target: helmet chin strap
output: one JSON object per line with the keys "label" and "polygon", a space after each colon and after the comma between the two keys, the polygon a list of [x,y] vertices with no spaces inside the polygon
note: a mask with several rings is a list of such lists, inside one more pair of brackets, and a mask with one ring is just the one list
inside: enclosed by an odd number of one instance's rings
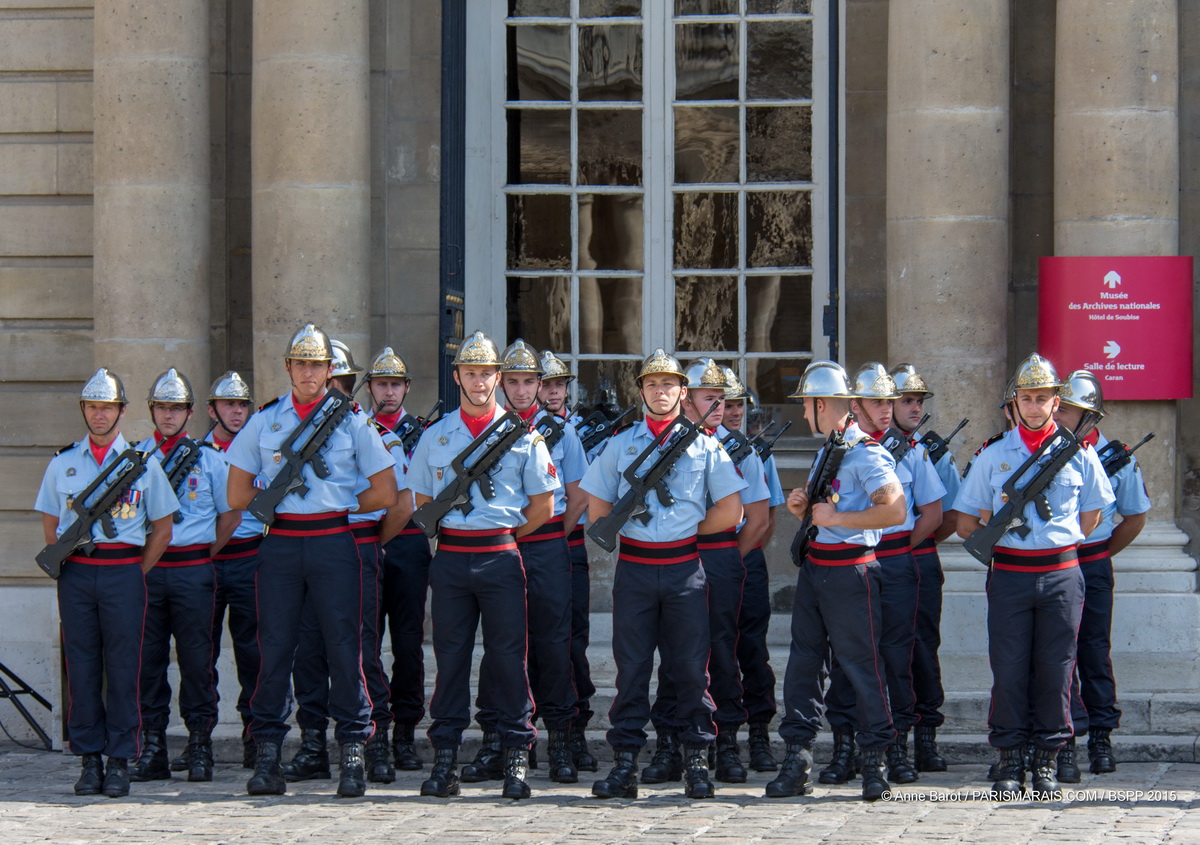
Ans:
{"label": "helmet chin strap", "polygon": [[[816,397],[811,399],[813,403],[812,412],[813,425],[816,434],[820,435],[825,433],[821,429]],[[809,401],[807,398],[805,401]]]}
{"label": "helmet chin strap", "polygon": [[1014,401],[1012,404],[1013,413],[1016,417],[1020,425],[1024,426],[1028,431],[1039,431],[1046,427],[1053,419],[1052,415],[1048,416],[1046,420],[1042,425],[1035,428],[1029,424],[1020,411],[1018,403]]}
{"label": "helmet chin strap", "polygon": [[81,400],[80,405],[81,415],[85,422],[85,426],[91,435],[95,437],[105,438],[113,432],[119,423],[121,418],[121,413],[119,412],[113,424],[107,430],[102,433],[97,434],[91,430],[91,426],[83,409],[83,404]]}
{"label": "helmet chin strap", "polygon": [[493,401],[499,382],[497,378],[497,384],[493,386],[489,393],[487,398],[482,403],[476,403],[471,399],[468,391],[460,385],[460,393],[462,397],[467,403],[473,407],[480,408],[485,407]]}

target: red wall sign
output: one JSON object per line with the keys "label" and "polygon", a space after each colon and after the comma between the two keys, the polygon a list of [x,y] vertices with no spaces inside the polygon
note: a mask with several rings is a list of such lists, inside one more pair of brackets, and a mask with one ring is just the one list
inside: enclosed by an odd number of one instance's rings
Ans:
{"label": "red wall sign", "polygon": [[1039,352],[1054,364],[1061,377],[1076,369],[1087,369],[1100,378],[1106,400],[1157,400],[1191,398],[1193,378],[1192,346],[1193,342],[1193,257],[1042,257],[1039,269]]}

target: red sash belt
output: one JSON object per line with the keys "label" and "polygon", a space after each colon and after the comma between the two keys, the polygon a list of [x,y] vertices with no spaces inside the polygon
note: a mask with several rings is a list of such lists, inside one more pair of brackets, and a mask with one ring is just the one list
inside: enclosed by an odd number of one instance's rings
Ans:
{"label": "red sash belt", "polygon": [[698,558],[698,548],[696,536],[680,540],[665,542],[649,542],[633,540],[622,536],[620,540],[619,553],[619,561],[656,565],[664,565],[688,562]]}
{"label": "red sash belt", "polygon": [[424,531],[420,528],[411,519],[400,532],[397,536],[412,536],[419,535],[424,536]]}
{"label": "red sash belt", "polygon": [[351,531],[356,544],[363,545],[375,544],[379,543],[380,537],[378,520],[376,520],[350,523]]}
{"label": "red sash belt", "polygon": [[495,552],[516,549],[517,545],[512,529],[492,529],[472,530],[441,528],[439,535],[438,551],[444,551],[470,554]]}
{"label": "red sash belt", "polygon": [[937,548],[936,542],[931,534],[925,538],[922,542],[912,549],[914,555],[925,555],[935,553]]}
{"label": "red sash belt", "polygon": [[883,535],[882,539],[875,547],[875,555],[878,559],[901,555],[911,551],[911,532],[904,531]]}
{"label": "red sash belt", "polygon": [[825,566],[847,566],[870,563],[876,560],[874,550],[869,547],[855,544],[835,543],[819,543],[814,541],[809,544],[808,560],[814,564]]}
{"label": "red sash belt", "polygon": [[1098,542],[1079,546],[1078,551],[1078,560],[1080,564],[1088,563],[1104,559],[1110,557],[1109,548],[1109,540],[1107,539]]}
{"label": "red sash belt", "polygon": [[170,568],[192,566],[210,563],[212,559],[211,554],[211,544],[206,543],[181,546],[169,546],[163,554],[157,565],[161,567]]}
{"label": "red sash belt", "polygon": [[586,542],[584,525],[580,522],[572,531],[568,537],[568,547],[584,546]]}
{"label": "red sash belt", "polygon": [[737,548],[737,531],[732,530],[697,536],[697,547],[701,550],[707,550],[731,548]]}
{"label": "red sash belt", "polygon": [[67,557],[68,561],[93,565],[116,565],[141,563],[141,547],[123,543],[96,543],[95,548],[90,555],[85,555],[82,550],[77,550]]}
{"label": "red sash belt", "polygon": [[222,561],[247,558],[256,555],[262,540],[262,535],[253,535],[248,537],[229,540],[219,553],[214,556],[214,561]]}
{"label": "red sash belt", "polygon": [[537,542],[566,538],[566,533],[563,526],[563,516],[560,515],[552,518],[535,530],[517,539],[518,544]]}
{"label": "red sash belt", "polygon": [[270,526],[269,533],[284,536],[318,536],[345,533],[351,531],[347,511],[310,514],[277,514],[274,524]]}
{"label": "red sash belt", "polygon": [[1029,572],[1047,572],[1077,567],[1079,562],[1077,548],[1073,545],[1054,549],[1024,550],[997,546],[994,551],[993,566],[998,570]]}

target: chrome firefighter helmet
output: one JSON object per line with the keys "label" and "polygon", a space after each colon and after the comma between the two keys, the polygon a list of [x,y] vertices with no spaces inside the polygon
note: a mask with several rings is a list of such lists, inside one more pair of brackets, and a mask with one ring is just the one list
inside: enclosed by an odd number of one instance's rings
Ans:
{"label": "chrome firefighter helmet", "polygon": [[121,379],[106,368],[100,367],[85,383],[81,391],[80,402],[104,402],[125,405],[128,401]]}
{"label": "chrome firefighter helmet", "polygon": [[1035,352],[1019,364],[1014,375],[1014,390],[1049,388],[1058,389],[1062,384],[1053,365],[1045,358]]}
{"label": "chrome firefighter helmet", "polygon": [[750,394],[748,390],[733,368],[729,366],[722,366],[722,371],[724,372],[727,384],[725,396],[726,400],[746,400],[751,398]]}
{"label": "chrome firefighter helmet", "polygon": [[1070,373],[1059,389],[1059,393],[1062,403],[1071,405],[1096,414],[1102,418],[1105,414],[1101,386],[1097,378],[1090,371],[1081,369]]}
{"label": "chrome firefighter helmet", "polygon": [[503,353],[501,364],[501,373],[532,373],[542,376],[542,367],[538,359],[537,352],[522,339],[517,339]]}
{"label": "chrome firefighter helmet", "polygon": [[685,371],[688,389],[718,389],[727,392],[729,385],[728,379],[723,368],[711,358],[700,358],[689,364]]}
{"label": "chrome firefighter helmet", "polygon": [[544,350],[541,355],[540,360],[540,365],[544,379],[559,378],[565,378],[569,381],[576,377],[570,370],[565,363],[550,350]]}
{"label": "chrome firefighter helmet", "polygon": [[348,346],[339,340],[331,338],[333,368],[330,375],[334,377],[348,376],[355,377],[364,372],[355,363],[351,352]]}
{"label": "chrome firefighter helmet", "polygon": [[214,401],[219,399],[252,402],[252,394],[249,386],[237,372],[231,370],[216,379],[211,386],[207,401]]}
{"label": "chrome firefighter helmet", "polygon": [[656,348],[650,355],[645,358],[637,376],[637,381],[639,385],[645,376],[653,374],[670,374],[678,376],[686,381],[687,375],[676,357],[667,353],[661,348]]}
{"label": "chrome firefighter helmet", "polygon": [[853,389],[846,371],[837,363],[826,360],[818,360],[810,363],[802,374],[796,389],[788,398],[793,399],[820,398],[854,398]]}
{"label": "chrome firefighter helmet", "polygon": [[156,403],[179,403],[191,406],[194,402],[194,396],[190,383],[186,377],[174,368],[169,368],[154,381],[147,397],[147,403],[150,407]]}
{"label": "chrome firefighter helmet", "polygon": [[334,358],[332,344],[327,334],[312,323],[308,323],[295,333],[289,342],[284,358],[291,360],[330,361]]}
{"label": "chrome firefighter helmet", "polygon": [[867,362],[859,368],[854,377],[854,397],[860,399],[874,399],[891,400],[900,398],[896,383],[883,365],[877,362]]}
{"label": "chrome firefighter helmet", "polygon": [[891,370],[890,374],[895,384],[897,391],[901,393],[925,393],[927,398],[932,398],[934,394],[929,388],[925,380],[910,363],[902,363]]}
{"label": "chrome firefighter helmet", "polygon": [[452,366],[469,365],[492,366],[500,367],[502,363],[499,349],[494,342],[480,331],[476,331],[462,342],[456,355],[452,362]]}
{"label": "chrome firefighter helmet", "polygon": [[367,372],[366,379],[379,378],[392,378],[409,379],[410,377],[405,361],[389,346],[380,351],[373,359]]}

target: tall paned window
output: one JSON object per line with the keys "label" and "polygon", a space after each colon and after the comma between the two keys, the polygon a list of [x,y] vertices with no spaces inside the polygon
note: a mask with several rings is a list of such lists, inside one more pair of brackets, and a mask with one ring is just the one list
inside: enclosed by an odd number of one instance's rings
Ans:
{"label": "tall paned window", "polygon": [[621,402],[632,402],[632,377],[642,356],[659,345],[687,360],[708,355],[734,366],[765,405],[780,411],[807,361],[827,354],[828,340],[821,330],[838,254],[830,248],[829,186],[837,177],[829,157],[829,24],[823,14],[827,0],[511,0],[495,4],[487,25],[469,17],[468,188],[467,323],[484,325],[506,342],[521,336],[538,348],[551,348],[576,368],[585,390],[616,387]]}

